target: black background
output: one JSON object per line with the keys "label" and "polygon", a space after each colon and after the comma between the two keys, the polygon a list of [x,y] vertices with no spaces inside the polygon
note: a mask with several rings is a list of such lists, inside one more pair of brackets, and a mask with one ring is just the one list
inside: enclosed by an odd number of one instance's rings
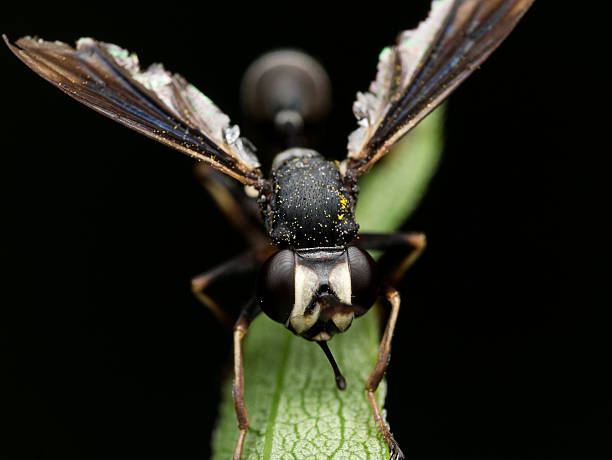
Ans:
{"label": "black background", "polygon": [[[610,306],[598,295],[594,261],[604,259],[591,216],[609,209],[598,204],[605,172],[583,132],[566,124],[589,111],[571,95],[575,85],[565,71],[576,54],[547,3],[534,5],[503,46],[451,96],[446,123],[446,146],[443,161],[423,203],[404,228],[428,233],[430,248],[401,285],[405,301],[394,345],[387,407],[392,428],[409,459],[607,458],[599,449],[609,433],[609,330],[599,315]],[[227,223],[192,175],[192,161],[106,119],[64,96],[30,71],[4,48],[0,48],[2,78],[3,296],[0,327],[3,351],[0,459],[207,458],[220,386],[230,356],[231,338],[190,295],[188,279],[247,247]],[[233,3],[197,8],[179,2],[128,9],[119,5],[98,4],[88,9],[63,4],[37,9],[30,4],[16,5],[2,16],[0,30],[12,39],[28,34],[70,42],[87,35],[137,51],[144,66],[158,60],[196,85],[237,122],[241,122],[238,87],[245,68],[258,54],[280,46],[297,46],[319,58],[329,72],[335,89],[333,113],[317,148],[329,157],[342,157],[347,135],[355,125],[350,109],[356,90],[365,90],[374,75],[378,53],[400,30],[415,26],[428,10],[427,0],[349,10],[311,3],[243,6]],[[583,140],[581,148],[570,147],[570,138]]]}

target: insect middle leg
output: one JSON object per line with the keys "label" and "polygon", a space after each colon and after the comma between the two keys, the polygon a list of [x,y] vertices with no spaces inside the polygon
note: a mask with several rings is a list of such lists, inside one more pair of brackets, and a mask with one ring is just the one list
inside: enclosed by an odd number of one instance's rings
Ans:
{"label": "insect middle leg", "polygon": [[422,254],[426,247],[427,241],[425,234],[417,232],[410,232],[409,233],[375,234],[364,233],[359,236],[359,245],[365,249],[380,250],[384,250],[392,248],[408,248],[409,252],[403,257],[398,264],[387,267],[384,261],[378,265],[383,269],[384,283],[391,286],[396,286],[403,277],[408,268],[412,266]]}
{"label": "insect middle leg", "polygon": [[253,299],[241,313],[234,327],[233,337],[234,347],[234,378],[232,391],[239,429],[239,435],[236,444],[233,457],[234,460],[240,460],[242,456],[242,452],[248,429],[250,425],[248,414],[245,403],[244,392],[244,369],[242,347],[242,341],[252,321],[262,311],[256,299]]}
{"label": "insect middle leg", "polygon": [[255,271],[275,250],[270,247],[260,249],[252,249],[234,258],[191,279],[191,288],[194,296],[204,304],[217,318],[222,323],[231,329],[234,324],[234,319],[214,300],[205,291],[213,284],[229,276]]}

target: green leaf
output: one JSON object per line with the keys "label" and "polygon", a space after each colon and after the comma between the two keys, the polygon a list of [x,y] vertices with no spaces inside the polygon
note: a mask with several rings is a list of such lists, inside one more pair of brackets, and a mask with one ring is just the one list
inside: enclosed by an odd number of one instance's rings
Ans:
{"label": "green leaf", "polygon": [[[337,390],[329,363],[320,349],[314,344],[295,336],[280,325],[261,314],[253,323],[244,342],[246,402],[251,424],[244,447],[243,459],[302,459],[306,458],[389,459],[388,447],[382,439],[374,422],[365,393],[364,385],[376,361],[380,336],[380,325],[374,308],[369,313],[355,321],[348,331],[335,337],[329,344],[347,381],[347,390]],[[437,109],[405,138],[369,173],[360,180],[361,191],[356,213],[362,230],[370,232],[388,232],[397,229],[416,207],[436,169],[442,149],[442,109]],[[213,434],[213,458],[225,460],[232,457],[238,431],[231,391],[231,380],[224,385],[217,428]],[[382,408],[384,403],[386,384],[383,380],[376,395]]]}
{"label": "green leaf", "polygon": [[416,208],[424,194],[431,178],[437,169],[443,146],[442,126],[444,115],[444,105],[433,112],[408,135],[403,138],[386,157],[377,164],[370,173],[364,175],[359,182],[361,190],[357,207],[357,221],[362,232],[392,232],[398,229]]}

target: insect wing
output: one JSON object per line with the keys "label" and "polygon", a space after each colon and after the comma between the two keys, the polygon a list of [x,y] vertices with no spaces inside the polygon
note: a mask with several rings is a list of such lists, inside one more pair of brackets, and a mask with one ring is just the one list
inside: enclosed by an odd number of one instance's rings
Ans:
{"label": "insect wing", "polygon": [[404,135],[436,107],[493,52],[511,31],[534,0],[433,0],[428,18],[415,29],[401,32],[395,46],[385,48],[380,54],[376,79],[371,83],[368,93],[359,93],[352,109],[360,126],[349,136],[348,156],[343,165],[347,177],[355,178],[367,171]]}
{"label": "insect wing", "polygon": [[252,144],[240,135],[239,126],[230,124],[230,118],[223,113],[203,94],[179,75],[168,73],[161,64],[153,64],[144,71],[140,69],[137,56],[115,45],[101,42],[88,38],[79,39],[75,48],[61,42],[52,42],[26,37],[19,39],[14,45],[3,35],[6,43],[16,56],[38,74],[70,96],[89,107],[130,128],[184,153],[203,161],[242,182],[260,188],[262,177]]}

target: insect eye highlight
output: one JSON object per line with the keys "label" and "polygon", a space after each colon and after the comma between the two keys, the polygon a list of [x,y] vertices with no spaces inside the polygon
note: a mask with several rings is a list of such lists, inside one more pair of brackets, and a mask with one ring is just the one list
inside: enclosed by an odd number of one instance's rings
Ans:
{"label": "insect eye highlight", "polygon": [[351,290],[352,304],[368,309],[374,304],[378,295],[378,273],[375,261],[372,258],[367,252],[355,246],[350,246],[347,251],[350,269],[351,283]]}
{"label": "insect eye highlight", "polygon": [[263,265],[260,271],[257,286],[258,297],[262,302],[262,310],[273,320],[285,324],[289,317],[294,303],[295,289],[295,256],[292,250],[286,249],[278,252],[269,258]]}

